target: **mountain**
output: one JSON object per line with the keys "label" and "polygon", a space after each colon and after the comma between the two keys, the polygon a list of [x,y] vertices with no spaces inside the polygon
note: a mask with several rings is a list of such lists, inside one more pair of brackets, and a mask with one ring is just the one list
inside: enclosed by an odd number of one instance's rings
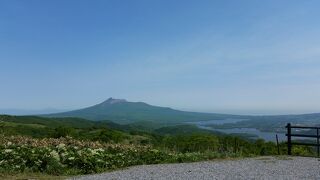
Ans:
{"label": "mountain", "polygon": [[96,121],[105,120],[109,120],[118,123],[123,123],[121,124],[143,121],[149,121],[159,123],[169,123],[171,124],[192,121],[217,120],[228,118],[238,118],[244,116],[227,115],[221,114],[205,113],[187,112],[173,109],[165,107],[153,106],[143,102],[129,102],[123,99],[116,99],[110,98],[105,101],[99,104],[90,107],[72,111],[45,115],[40,115],[47,117],[75,117],[87,119]]}
{"label": "mountain", "polygon": [[103,102],[90,107],[66,112],[41,115],[39,116],[48,117],[73,117],[86,119],[96,121],[102,121],[106,120],[121,124],[130,124],[134,123],[138,126],[145,125],[158,127],[163,126],[180,124],[185,122],[200,121],[215,120],[238,119],[244,120],[236,123],[230,123],[222,125],[214,125],[215,127],[226,128],[244,127],[249,128],[261,128],[261,130],[268,131],[284,127],[286,123],[291,122],[297,124],[307,124],[311,125],[320,124],[320,113],[296,115],[282,115],[260,116],[230,115],[226,114],[206,113],[189,112],[172,109],[173,108],[155,106],[142,102],[130,102],[124,99],[116,99],[110,98]]}

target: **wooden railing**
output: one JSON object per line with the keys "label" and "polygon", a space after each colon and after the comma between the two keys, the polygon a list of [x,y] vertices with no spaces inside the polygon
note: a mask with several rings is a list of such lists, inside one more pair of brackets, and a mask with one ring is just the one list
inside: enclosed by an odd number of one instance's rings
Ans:
{"label": "wooden railing", "polygon": [[[319,137],[320,139],[319,131],[320,127],[316,127],[300,126],[292,126],[289,122],[286,127],[287,129],[287,135],[286,133],[287,138],[288,154],[288,155],[292,155],[292,145],[297,145],[312,146],[316,146],[317,148],[317,154],[319,158],[320,152],[320,148]],[[292,137],[300,137],[313,138],[317,138],[316,143],[307,143],[299,141],[300,142],[292,142]],[[305,129],[316,130],[316,134],[315,135],[309,134],[298,134],[292,133],[292,129]]]}

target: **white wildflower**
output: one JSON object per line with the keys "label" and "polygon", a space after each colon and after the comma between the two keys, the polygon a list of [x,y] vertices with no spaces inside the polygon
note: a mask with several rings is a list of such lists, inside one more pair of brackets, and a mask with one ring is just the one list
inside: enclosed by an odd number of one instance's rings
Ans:
{"label": "white wildflower", "polygon": [[56,160],[60,160],[59,154],[54,150],[50,152],[50,156],[56,159]]}
{"label": "white wildflower", "polygon": [[65,152],[60,155],[63,157],[64,157],[68,155],[69,154]]}
{"label": "white wildflower", "polygon": [[9,153],[13,151],[12,149],[5,149],[4,151],[5,153]]}
{"label": "white wildflower", "polygon": [[57,148],[61,149],[65,148],[65,144],[62,143],[58,145]]}
{"label": "white wildflower", "polygon": [[104,152],[104,149],[100,148],[96,149],[97,152]]}

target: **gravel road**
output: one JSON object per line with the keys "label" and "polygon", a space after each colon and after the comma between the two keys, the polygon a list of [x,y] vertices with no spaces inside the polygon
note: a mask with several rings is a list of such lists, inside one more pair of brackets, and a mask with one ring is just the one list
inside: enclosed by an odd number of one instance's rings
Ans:
{"label": "gravel road", "polygon": [[278,157],[271,157],[248,158],[235,160],[220,160],[192,163],[170,164],[148,165],[135,166],[124,170],[115,171],[101,174],[77,177],[73,178],[79,180],[89,179],[92,180],[119,180],[136,179],[151,180],[151,179],[158,180],[176,180],[215,179],[225,179],[229,180],[240,179],[246,180],[253,179],[268,179],[272,180],[279,179],[294,179],[298,180],[305,179],[320,179],[320,162],[317,158],[301,157],[288,157],[284,156]]}

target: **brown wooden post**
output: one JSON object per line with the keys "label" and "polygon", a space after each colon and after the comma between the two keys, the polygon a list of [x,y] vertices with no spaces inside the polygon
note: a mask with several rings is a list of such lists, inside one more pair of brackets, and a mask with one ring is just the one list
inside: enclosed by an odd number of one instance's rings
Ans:
{"label": "brown wooden post", "polygon": [[235,136],[234,143],[234,152],[236,155],[237,151],[237,140]]}
{"label": "brown wooden post", "polygon": [[317,128],[317,154],[319,158],[320,153],[320,149],[319,144],[320,146],[319,141],[319,128]]}
{"label": "brown wooden post", "polygon": [[289,122],[287,125],[287,139],[288,151],[288,155],[291,155],[292,154],[291,147],[292,149],[291,138],[291,125]]}
{"label": "brown wooden post", "polygon": [[276,133],[276,141],[277,145],[278,155],[280,155],[280,151],[279,144],[278,135]]}

